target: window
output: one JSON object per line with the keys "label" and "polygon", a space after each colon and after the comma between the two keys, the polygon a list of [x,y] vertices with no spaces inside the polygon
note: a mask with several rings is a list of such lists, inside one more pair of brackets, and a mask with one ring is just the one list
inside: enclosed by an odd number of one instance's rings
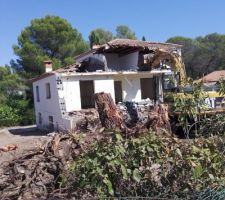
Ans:
{"label": "window", "polygon": [[122,82],[120,81],[114,81],[114,87],[115,97],[115,101],[116,103],[124,101],[123,100],[122,96],[123,98],[122,91]]}
{"label": "window", "polygon": [[53,116],[49,116],[49,129],[51,130],[55,129],[54,128]]}
{"label": "window", "polygon": [[46,83],[46,98],[49,99],[51,98],[51,92],[50,87],[50,83]]}
{"label": "window", "polygon": [[42,124],[42,118],[41,113],[38,113],[38,123],[41,124]]}
{"label": "window", "polygon": [[39,86],[36,86],[36,101],[39,102],[40,102],[39,90]]}

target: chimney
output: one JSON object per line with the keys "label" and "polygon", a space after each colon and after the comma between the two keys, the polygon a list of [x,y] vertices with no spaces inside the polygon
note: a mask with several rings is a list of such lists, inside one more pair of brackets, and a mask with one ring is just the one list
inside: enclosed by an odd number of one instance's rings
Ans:
{"label": "chimney", "polygon": [[46,60],[44,61],[45,71],[46,73],[51,72],[53,70],[52,65],[52,60]]}

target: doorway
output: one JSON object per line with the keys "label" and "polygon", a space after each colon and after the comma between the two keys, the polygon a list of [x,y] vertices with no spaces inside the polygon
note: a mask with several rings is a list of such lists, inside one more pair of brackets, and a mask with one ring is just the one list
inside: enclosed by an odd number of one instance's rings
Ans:
{"label": "doorway", "polygon": [[146,99],[148,98],[152,100],[155,100],[156,98],[156,92],[155,79],[153,78],[142,78],[140,79],[141,91],[141,97],[142,99]]}
{"label": "doorway", "polygon": [[123,101],[122,90],[122,81],[114,81],[114,87],[115,97],[115,101],[116,103],[121,102]]}
{"label": "doorway", "polygon": [[89,82],[89,80],[87,81],[80,81],[80,87],[81,103],[81,108],[84,109],[89,108],[93,108],[95,107],[94,94],[94,83],[91,79]]}

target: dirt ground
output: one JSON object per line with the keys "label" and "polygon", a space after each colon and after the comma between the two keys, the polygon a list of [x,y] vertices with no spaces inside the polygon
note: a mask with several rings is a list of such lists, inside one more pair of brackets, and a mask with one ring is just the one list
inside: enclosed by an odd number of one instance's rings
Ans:
{"label": "dirt ground", "polygon": [[17,149],[12,151],[4,152],[0,151],[0,165],[4,162],[9,161],[14,158],[18,156],[23,154],[23,152],[28,151],[43,144],[43,142],[47,140],[47,132],[44,132],[37,129],[36,126],[26,126],[22,127],[12,127],[8,128],[0,129],[0,147],[4,147],[5,145],[12,144],[17,145]]}

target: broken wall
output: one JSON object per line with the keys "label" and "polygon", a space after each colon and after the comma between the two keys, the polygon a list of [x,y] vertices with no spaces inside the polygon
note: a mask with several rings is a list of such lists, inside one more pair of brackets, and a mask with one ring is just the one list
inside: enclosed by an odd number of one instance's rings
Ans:
{"label": "broken wall", "polygon": [[[92,75],[90,76],[88,75],[64,77],[62,79],[63,86],[63,90],[61,91],[59,96],[65,100],[66,113],[67,112],[69,112],[82,109],[81,105],[80,82],[80,81],[84,81],[93,80],[94,86],[94,93],[104,92],[109,93],[110,93],[114,101],[115,101],[115,96],[114,81],[121,81],[122,89],[122,96],[123,101],[141,101],[142,99],[142,93],[141,89],[140,80],[142,78],[153,78],[153,75],[149,73],[136,73],[138,74],[120,75],[122,74],[110,75]],[[149,85],[145,87],[149,87],[151,91],[155,90],[155,86],[156,85]]]}
{"label": "broken wall", "polygon": [[93,80],[94,86],[94,93],[103,92],[103,91],[109,93],[110,93],[114,100],[115,95],[114,92],[114,81],[111,76],[106,76],[100,75],[102,76],[95,75],[97,76],[74,76],[66,77],[62,78],[63,86],[63,90],[61,96],[61,97],[65,99],[66,111],[66,112],[70,112],[76,110],[80,110],[81,108],[81,102],[80,85],[80,81],[84,81]]}

